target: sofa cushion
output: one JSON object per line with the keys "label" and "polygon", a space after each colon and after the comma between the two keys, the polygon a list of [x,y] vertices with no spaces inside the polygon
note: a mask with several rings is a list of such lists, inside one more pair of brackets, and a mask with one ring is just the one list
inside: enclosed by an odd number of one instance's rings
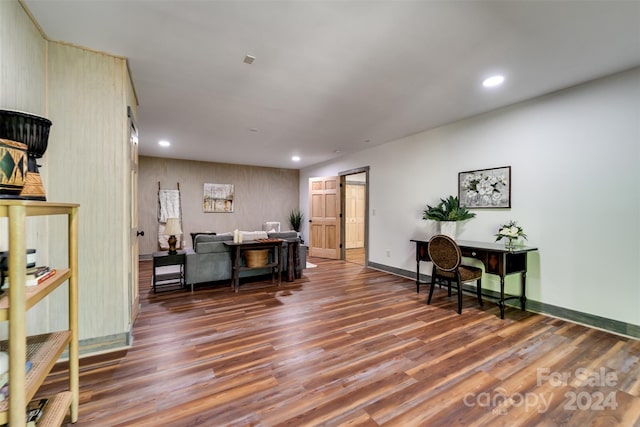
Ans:
{"label": "sofa cushion", "polygon": [[265,239],[269,238],[267,232],[263,231],[240,231],[241,234],[242,232],[242,237],[243,241],[255,240],[260,239]]}
{"label": "sofa cushion", "polygon": [[201,253],[224,252],[229,250],[222,242],[227,241],[232,241],[234,236],[228,235],[198,235],[195,240],[195,250],[197,253]]}
{"label": "sofa cushion", "polygon": [[272,232],[268,233],[268,237],[271,238],[277,238],[284,239],[297,238],[297,232],[295,231],[285,231],[281,232]]}
{"label": "sofa cushion", "polygon": [[194,242],[196,246],[196,248],[198,243],[209,242],[216,242],[228,240],[233,240],[233,236],[229,234],[221,234],[211,235],[201,234],[196,236]]}

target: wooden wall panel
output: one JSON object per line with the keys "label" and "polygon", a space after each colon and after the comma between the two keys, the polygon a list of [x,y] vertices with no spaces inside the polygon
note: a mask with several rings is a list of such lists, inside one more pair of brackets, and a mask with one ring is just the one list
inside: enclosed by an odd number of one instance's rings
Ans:
{"label": "wooden wall panel", "polygon": [[[46,98],[46,63],[47,49],[46,42],[36,26],[17,1],[0,1],[0,108],[20,110],[47,117]],[[27,234],[27,247],[37,249],[37,259],[40,264],[48,262],[47,243],[47,218],[27,218],[26,224]],[[48,326],[48,308],[46,304],[40,304],[27,313],[27,332],[32,333],[45,330]],[[8,247],[7,219],[0,218],[0,250],[5,251]],[[0,338],[6,338],[6,324],[0,326]]]}
{"label": "wooden wall panel", "polygon": [[[48,74],[50,117],[53,123],[45,167],[45,184],[49,199],[61,202],[72,202],[81,204],[79,216],[79,262],[81,339],[117,334],[127,330],[128,250],[129,206],[127,200],[129,190],[129,149],[124,137],[127,115],[125,102],[127,86],[124,80],[126,64],[124,59],[89,51],[50,41],[49,46]],[[51,227],[51,247],[57,249],[57,243],[66,237],[56,234],[57,228]],[[51,263],[61,262],[64,254],[57,251]],[[65,319],[54,317],[52,326]]]}
{"label": "wooden wall panel", "polygon": [[46,93],[45,67],[46,61],[46,43],[36,26],[17,1],[10,1],[2,0],[0,4],[0,108],[16,109],[33,113],[39,115],[46,115],[45,93]]}

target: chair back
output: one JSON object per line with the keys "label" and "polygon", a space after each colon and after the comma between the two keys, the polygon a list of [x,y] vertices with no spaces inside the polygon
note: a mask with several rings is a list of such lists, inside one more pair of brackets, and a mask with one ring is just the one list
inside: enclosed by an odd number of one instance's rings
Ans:
{"label": "chair back", "polygon": [[456,270],[460,266],[462,257],[461,250],[455,241],[448,236],[440,234],[441,235],[436,235],[431,238],[428,245],[428,253],[431,260],[437,268],[443,271],[451,272]]}

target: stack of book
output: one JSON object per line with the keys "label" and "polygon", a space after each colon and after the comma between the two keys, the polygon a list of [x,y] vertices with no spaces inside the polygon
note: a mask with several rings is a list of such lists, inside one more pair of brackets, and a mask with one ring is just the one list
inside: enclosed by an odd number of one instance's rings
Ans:
{"label": "stack of book", "polygon": [[48,402],[48,398],[43,398],[41,399],[36,399],[29,402],[27,406],[27,423],[26,427],[35,427],[42,416],[44,409]]}
{"label": "stack of book", "polygon": [[[36,286],[40,284],[55,274],[57,270],[52,269],[48,266],[37,266],[33,267],[27,268],[26,273],[26,278],[25,282],[26,286]],[[4,282],[2,288],[4,289],[9,286],[9,277],[8,272],[4,272]]]}
{"label": "stack of book", "polygon": [[[9,371],[0,374],[0,401],[7,400],[9,395],[9,387],[8,383],[9,375]],[[25,366],[25,372],[27,373],[32,369],[33,365],[32,361],[27,360]]]}

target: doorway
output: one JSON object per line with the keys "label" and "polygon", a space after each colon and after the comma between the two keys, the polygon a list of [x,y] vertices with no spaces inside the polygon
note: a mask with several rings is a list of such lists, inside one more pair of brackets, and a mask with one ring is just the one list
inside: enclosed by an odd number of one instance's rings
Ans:
{"label": "doorway", "polygon": [[369,168],[365,167],[340,173],[342,186],[344,190],[342,193],[342,226],[343,234],[341,240],[343,242],[342,258],[346,261],[365,266],[368,264],[368,247],[367,243],[368,237],[368,176]]}
{"label": "doorway", "polygon": [[369,166],[338,173],[338,176],[309,178],[309,256],[314,257],[340,259],[368,266],[368,241],[369,231],[368,227],[369,197]]}

